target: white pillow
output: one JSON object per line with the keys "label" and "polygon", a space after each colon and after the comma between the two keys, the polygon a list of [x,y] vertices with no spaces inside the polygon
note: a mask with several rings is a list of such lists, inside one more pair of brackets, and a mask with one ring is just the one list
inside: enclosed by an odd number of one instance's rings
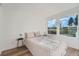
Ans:
{"label": "white pillow", "polygon": [[31,38],[35,37],[35,36],[34,32],[29,32],[31,33],[27,33],[26,36],[27,38]]}
{"label": "white pillow", "polygon": [[35,35],[36,37],[40,36],[40,32],[35,32]]}

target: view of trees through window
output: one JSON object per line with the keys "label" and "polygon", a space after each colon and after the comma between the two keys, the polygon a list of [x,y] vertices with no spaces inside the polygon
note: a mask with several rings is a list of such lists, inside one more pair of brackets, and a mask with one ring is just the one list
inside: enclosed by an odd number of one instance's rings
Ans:
{"label": "view of trees through window", "polygon": [[56,24],[56,19],[52,19],[54,20],[49,20],[48,23],[48,33],[51,34],[56,34],[57,33],[56,30],[57,29]]}
{"label": "view of trees through window", "polygon": [[[60,30],[60,34],[62,34],[68,36],[75,37],[76,35],[78,22],[78,15],[74,16],[70,16],[59,19],[59,20],[60,25],[59,23]],[[49,20],[48,23],[48,33],[51,34],[56,34],[57,33],[56,28],[57,30],[57,23],[56,19],[51,19],[53,20]]]}
{"label": "view of trees through window", "polygon": [[71,16],[63,18],[60,19],[60,34],[61,34],[74,37],[76,36],[77,29],[78,21],[78,15],[74,16]]}

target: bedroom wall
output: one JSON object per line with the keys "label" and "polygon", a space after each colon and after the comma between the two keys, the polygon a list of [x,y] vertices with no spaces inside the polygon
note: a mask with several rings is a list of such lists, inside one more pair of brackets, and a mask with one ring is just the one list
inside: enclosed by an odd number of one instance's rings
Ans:
{"label": "bedroom wall", "polygon": [[0,45],[1,51],[9,49],[14,48],[17,46],[17,41],[16,40],[19,36],[19,34],[24,34],[26,32],[40,31],[42,35],[44,32],[47,32],[47,21],[49,16],[56,14],[63,11],[64,10],[73,9],[71,8],[78,6],[73,4],[69,4],[63,5],[61,3],[59,7],[59,4],[55,5],[50,4],[49,6],[48,4],[42,5],[44,4],[40,5],[42,4],[36,5],[38,4],[32,5],[33,4],[29,5],[28,4],[26,5],[27,4],[21,5],[12,4],[6,5],[4,4],[2,7],[3,14],[2,12],[3,15],[0,17],[3,17],[3,22],[4,20],[3,25],[4,26],[1,32],[3,32],[2,39],[0,39],[1,41],[0,40]]}
{"label": "bedroom wall", "polygon": [[[44,24],[46,24],[45,20],[44,20],[38,16],[36,15],[33,14],[35,13],[29,14],[27,10],[28,9],[23,8],[25,9],[20,9],[20,10],[16,7],[8,7],[6,8],[5,6],[4,10],[5,8],[4,14],[5,18],[3,19],[7,19],[5,21],[6,28],[5,26],[5,31],[6,35],[5,33],[5,38],[4,38],[6,43],[4,45],[4,49],[3,50],[9,49],[13,48],[17,46],[17,41],[16,40],[19,36],[20,33],[23,34],[26,32],[30,32],[39,31],[42,33],[48,29],[45,29],[46,25]],[[28,13],[28,14],[27,15],[27,13]],[[35,16],[32,16],[33,15]],[[38,22],[38,20],[39,20],[39,21]],[[41,21],[42,21],[42,22],[41,23]],[[43,25],[44,25],[44,26],[43,27]]]}
{"label": "bedroom wall", "polygon": [[1,55],[1,50],[3,45],[2,41],[3,37],[3,24],[2,13],[2,7],[0,5],[0,53]]}
{"label": "bedroom wall", "polygon": [[6,21],[4,23],[5,27],[4,30],[4,34],[5,34],[3,39],[2,42],[2,43],[5,42],[3,46],[4,47],[1,47],[2,45],[0,47],[3,48],[0,50],[5,50],[9,49],[14,48],[17,46],[17,41],[16,40],[19,36],[20,33],[23,34],[26,32],[40,31],[43,35],[43,32],[47,32],[46,25],[47,22],[46,21],[44,18],[44,15],[43,17],[41,16],[40,18],[40,12],[36,11],[36,14],[34,10],[30,12],[29,9],[28,9],[24,7],[19,7],[19,8],[15,6],[13,7],[8,6],[10,7],[8,7],[3,7],[3,9],[4,13],[3,11],[4,16],[3,14],[4,18],[2,18]]}

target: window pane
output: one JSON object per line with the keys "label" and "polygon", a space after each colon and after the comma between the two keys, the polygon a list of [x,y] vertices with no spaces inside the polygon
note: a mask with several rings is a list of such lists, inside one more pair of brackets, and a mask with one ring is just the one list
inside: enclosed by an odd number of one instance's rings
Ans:
{"label": "window pane", "polygon": [[48,34],[56,34],[56,28],[57,30],[56,25],[56,19],[52,19],[54,20],[49,20],[48,23]]}
{"label": "window pane", "polygon": [[76,25],[78,25],[78,17],[76,16],[71,16],[67,17],[60,19],[60,34],[66,35],[67,36],[76,37],[77,27]]}
{"label": "window pane", "polygon": [[68,34],[73,37],[76,37],[77,27],[69,27],[68,31],[69,33]]}

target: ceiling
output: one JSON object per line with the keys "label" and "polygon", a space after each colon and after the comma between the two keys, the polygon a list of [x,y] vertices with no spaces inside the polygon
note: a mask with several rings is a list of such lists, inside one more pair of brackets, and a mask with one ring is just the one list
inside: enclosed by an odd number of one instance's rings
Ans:
{"label": "ceiling", "polygon": [[[4,10],[9,9],[11,9],[12,10],[18,8],[20,9],[18,10],[27,10],[29,12],[27,13],[31,13],[34,14],[32,13],[36,14],[35,13],[39,15],[37,16],[42,15],[42,16],[46,15],[44,16],[49,17],[50,16],[61,12],[67,10],[77,7],[79,4],[77,3],[4,3],[0,5],[4,8],[6,9]],[[12,8],[13,8],[14,9],[12,9]]]}
{"label": "ceiling", "polygon": [[52,15],[60,12],[66,10],[71,9],[79,5],[78,3],[4,3],[0,4],[2,7],[12,7],[10,8],[15,7],[20,7],[24,8],[22,7],[30,9],[33,11],[34,10],[43,11],[44,13],[48,13],[49,11],[49,13],[53,12]]}

